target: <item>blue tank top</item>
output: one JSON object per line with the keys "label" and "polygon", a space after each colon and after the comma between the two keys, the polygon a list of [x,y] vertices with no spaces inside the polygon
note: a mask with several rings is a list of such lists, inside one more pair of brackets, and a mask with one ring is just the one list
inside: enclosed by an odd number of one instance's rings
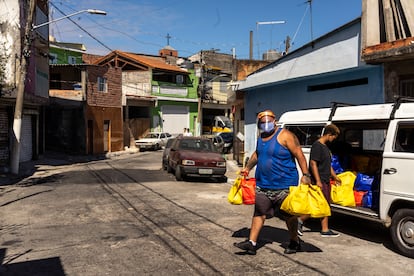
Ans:
{"label": "blue tank top", "polygon": [[256,185],[261,188],[274,190],[287,189],[291,186],[297,186],[299,178],[294,157],[287,148],[281,145],[277,140],[277,138],[283,128],[279,128],[273,137],[269,140],[265,141],[260,137],[258,138],[256,150],[257,154],[257,163],[255,175],[256,181]]}

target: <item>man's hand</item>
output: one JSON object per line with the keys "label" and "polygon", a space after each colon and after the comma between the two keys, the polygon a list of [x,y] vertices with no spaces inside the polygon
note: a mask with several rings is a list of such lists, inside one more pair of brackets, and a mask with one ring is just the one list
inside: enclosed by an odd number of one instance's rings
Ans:
{"label": "man's hand", "polygon": [[300,182],[301,183],[307,184],[310,185],[311,183],[311,178],[307,175],[302,175]]}
{"label": "man's hand", "polygon": [[246,177],[249,175],[249,170],[246,168],[244,168],[240,171],[240,175]]}

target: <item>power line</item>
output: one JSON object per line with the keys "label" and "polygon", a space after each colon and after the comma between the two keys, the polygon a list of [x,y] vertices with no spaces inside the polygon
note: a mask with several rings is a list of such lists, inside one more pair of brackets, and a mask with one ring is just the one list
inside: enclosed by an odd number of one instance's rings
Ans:
{"label": "power line", "polygon": [[[69,20],[73,23],[80,29],[83,31],[93,39],[96,41],[111,52],[113,50],[110,48],[97,38],[94,36],[81,26],[72,19],[70,18],[66,18]],[[54,4],[51,2],[49,3],[57,10],[65,16],[67,16],[67,14],[66,14],[61,10]]]}

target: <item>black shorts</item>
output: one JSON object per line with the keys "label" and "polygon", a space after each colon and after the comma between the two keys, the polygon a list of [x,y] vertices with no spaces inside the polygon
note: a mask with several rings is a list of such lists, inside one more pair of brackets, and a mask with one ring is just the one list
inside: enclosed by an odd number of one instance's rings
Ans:
{"label": "black shorts", "polygon": [[328,203],[330,204],[332,203],[331,196],[331,184],[329,183],[322,183],[322,187],[321,189]]}
{"label": "black shorts", "polygon": [[287,196],[290,190],[271,190],[261,189],[257,186],[256,193],[256,198],[254,212],[254,216],[261,216],[265,215],[267,220],[268,219],[276,216],[282,219],[287,219],[285,218],[291,217],[291,215],[281,210],[280,209],[281,204]]}

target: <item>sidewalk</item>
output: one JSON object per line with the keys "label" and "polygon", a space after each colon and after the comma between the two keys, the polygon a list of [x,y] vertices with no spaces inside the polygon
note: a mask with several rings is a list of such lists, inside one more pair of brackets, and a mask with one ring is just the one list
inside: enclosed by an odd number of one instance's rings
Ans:
{"label": "sidewalk", "polygon": [[[47,172],[56,169],[56,167],[61,166],[70,165],[108,159],[139,153],[139,149],[128,149],[123,151],[108,153],[104,155],[67,155],[63,153],[51,152],[47,152],[37,160],[33,160],[26,162],[20,163],[18,176],[10,173],[0,173],[0,186],[14,185],[20,182],[28,182],[38,180],[43,177],[47,176]],[[227,171],[226,175],[228,179],[227,183],[233,183],[237,176],[237,174],[242,168],[238,165],[236,160],[232,160],[230,156],[226,156],[227,162]]]}
{"label": "sidewalk", "polygon": [[130,154],[134,154],[138,152],[138,149],[127,149],[127,150],[118,152],[114,152],[101,155],[68,155],[63,153],[53,152],[47,152],[39,157],[39,159],[20,163],[19,170],[17,175],[10,173],[0,173],[0,186],[12,185],[20,182],[26,180],[33,178],[39,178],[43,175],[49,170],[54,169],[58,166],[62,166],[101,160],[113,158],[119,156]]}

